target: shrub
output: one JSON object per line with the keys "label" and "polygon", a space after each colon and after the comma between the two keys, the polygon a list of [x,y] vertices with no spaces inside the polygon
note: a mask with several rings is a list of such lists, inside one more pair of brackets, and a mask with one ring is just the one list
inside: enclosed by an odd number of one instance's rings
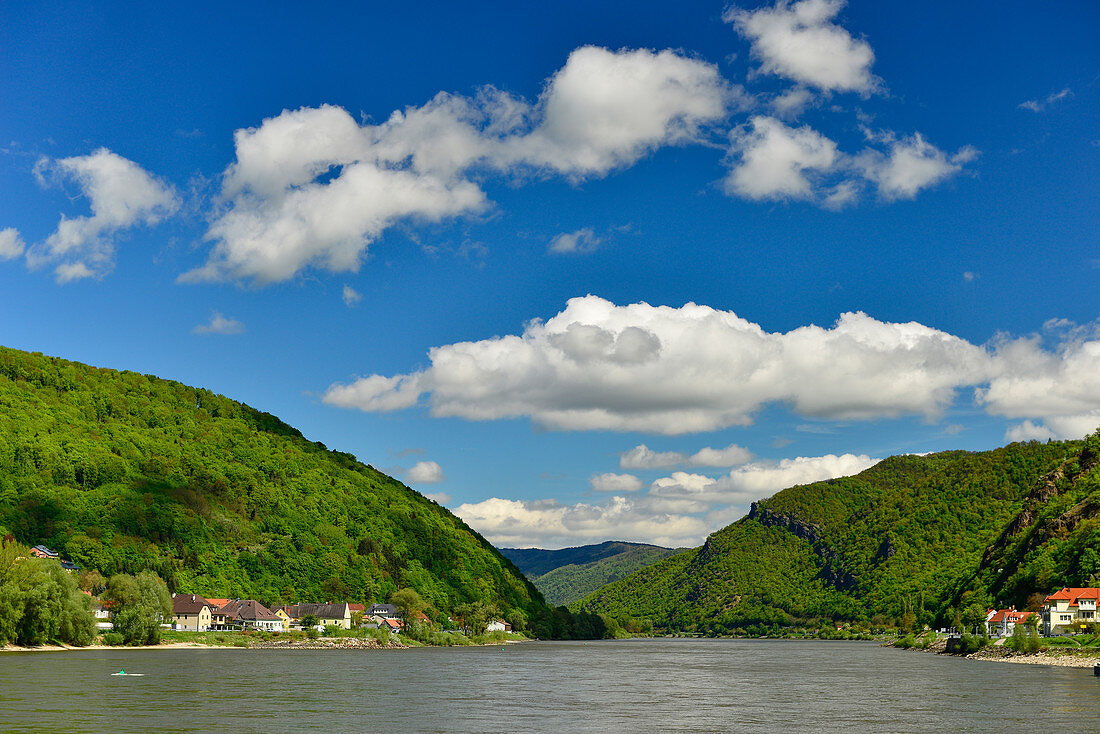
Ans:
{"label": "shrub", "polygon": [[122,634],[115,632],[105,632],[102,637],[104,644],[110,646],[119,646],[124,644],[125,640]]}
{"label": "shrub", "polygon": [[903,649],[910,649],[916,645],[916,640],[912,634],[909,634],[904,637],[899,639],[894,642],[894,646]]}

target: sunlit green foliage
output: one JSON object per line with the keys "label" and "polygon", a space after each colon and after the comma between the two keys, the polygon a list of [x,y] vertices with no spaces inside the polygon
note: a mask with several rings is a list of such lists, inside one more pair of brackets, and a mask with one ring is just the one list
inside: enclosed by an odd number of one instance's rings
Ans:
{"label": "sunlit green foliage", "polygon": [[554,617],[537,592],[490,544],[444,508],[346,454],[329,450],[272,416],[211,392],[146,375],[95,368],[55,358],[0,347],[0,538],[7,532],[26,544],[44,543],[86,568],[107,576],[155,571],[173,591],[211,596],[255,598],[267,604],[323,599],[375,602],[404,587],[413,588],[434,608],[445,612],[467,603],[493,604],[504,613],[519,609],[530,619]]}
{"label": "sunlit green foliage", "polygon": [[113,631],[121,635],[127,645],[154,645],[160,643],[161,633],[160,625],[172,620],[172,600],[166,585],[156,574],[150,571],[142,571],[135,577],[128,574],[116,574],[109,579],[104,597],[111,605]]}
{"label": "sunlit green foliage", "polygon": [[543,594],[547,602],[554,605],[568,605],[586,596],[601,586],[612,582],[676,553],[673,549],[642,545],[628,547],[619,554],[581,564],[571,564],[555,568],[531,580]]}
{"label": "sunlit green foliage", "polygon": [[30,557],[27,547],[8,541],[0,541],[0,645],[10,642],[18,645],[33,646],[55,642],[77,645],[87,645],[93,640],[95,628],[94,619],[89,609],[88,597],[79,591],[75,578],[63,569],[57,560]]}
{"label": "sunlit green foliage", "polygon": [[[573,609],[652,619],[657,629],[706,633],[767,633],[778,628],[815,626],[817,619],[861,621],[914,630],[935,623],[977,626],[977,611],[994,604],[1024,607],[1063,585],[1084,585],[1100,573],[1100,473],[1090,451],[1100,455],[1100,435],[1083,441],[1015,444],[988,452],[946,452],[925,456],[895,456],[855,476],[789,488],[759,503],[753,514],[711,535],[702,547],[678,554],[600,589],[574,605]],[[989,552],[1000,561],[977,575],[988,547],[996,545],[1003,530],[1020,517],[1029,494],[1054,471],[1061,485],[1060,493],[1034,508],[1034,521],[1024,533],[1009,538],[1006,548]]]}

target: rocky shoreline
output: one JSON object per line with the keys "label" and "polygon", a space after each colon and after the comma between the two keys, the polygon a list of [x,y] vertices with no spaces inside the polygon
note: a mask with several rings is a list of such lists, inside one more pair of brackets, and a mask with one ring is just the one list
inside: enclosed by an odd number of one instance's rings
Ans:
{"label": "rocky shoreline", "polygon": [[[1069,649],[1050,650],[1034,653],[1019,653],[1006,646],[999,640],[1000,644],[995,643],[968,655],[950,654],[955,657],[964,657],[970,660],[1022,664],[1046,665],[1050,666],[1074,668],[1091,668],[1100,662],[1100,649],[1094,654],[1081,654]],[[947,655],[946,648],[946,638],[941,638],[927,648],[913,647],[912,651]],[[894,647],[892,642],[884,646]]]}

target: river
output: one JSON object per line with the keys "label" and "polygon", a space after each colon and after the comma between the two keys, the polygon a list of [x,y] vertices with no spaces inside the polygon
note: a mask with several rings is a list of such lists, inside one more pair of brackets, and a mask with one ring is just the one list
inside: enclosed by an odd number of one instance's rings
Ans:
{"label": "river", "polygon": [[[0,653],[0,731],[147,732],[151,731],[258,732],[320,731],[455,732],[669,732],[808,731],[884,732],[1068,730],[1100,732],[1100,681],[1090,670],[984,662],[882,648],[873,643],[764,640],[657,639],[597,642],[541,642],[500,647],[430,648],[389,651],[189,649]],[[121,668],[143,676],[111,676]]]}

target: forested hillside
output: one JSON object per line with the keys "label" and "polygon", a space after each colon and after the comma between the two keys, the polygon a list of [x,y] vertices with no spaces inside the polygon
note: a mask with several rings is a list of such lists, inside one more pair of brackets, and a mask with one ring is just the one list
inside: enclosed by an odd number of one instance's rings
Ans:
{"label": "forested hillside", "polygon": [[988,452],[946,452],[925,456],[894,456],[855,476],[789,488],[754,505],[747,517],[711,535],[702,547],[676,555],[602,588],[574,605],[577,609],[650,618],[657,628],[715,633],[764,630],[820,624],[824,620],[881,620],[903,626],[937,622],[951,623],[963,608],[995,604],[1026,606],[1063,585],[1082,585],[1100,571],[1099,433],[1084,441],[1014,444]]}
{"label": "forested hillside", "polygon": [[549,605],[568,605],[584,597],[601,586],[628,575],[639,569],[652,564],[677,552],[676,550],[653,545],[620,541],[607,541],[603,543],[556,550],[502,548],[501,553],[514,562],[542,593]]}
{"label": "forested hillside", "polygon": [[494,606],[502,616],[560,629],[534,587],[484,539],[447,510],[351,456],[310,441],[277,418],[212,392],[147,375],[98,368],[0,347],[0,538],[8,534],[28,545],[44,543],[84,567],[108,574],[154,570],[176,591],[219,597],[252,597],[268,603],[305,600],[382,601],[392,590],[412,586],[439,611],[447,612],[466,602]]}

